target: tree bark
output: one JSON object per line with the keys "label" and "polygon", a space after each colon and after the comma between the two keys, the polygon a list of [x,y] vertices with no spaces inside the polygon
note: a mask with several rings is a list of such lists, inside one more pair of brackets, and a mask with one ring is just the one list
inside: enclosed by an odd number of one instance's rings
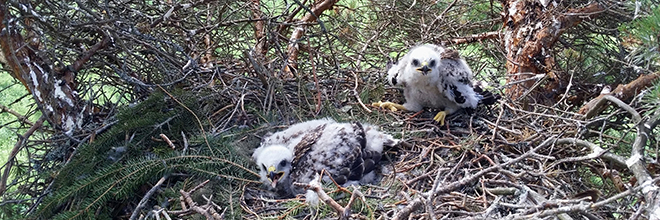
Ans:
{"label": "tree bark", "polygon": [[255,50],[256,55],[258,55],[258,59],[263,60],[266,56],[268,48],[266,36],[265,23],[262,19],[263,15],[262,14],[260,0],[252,0],[252,6],[251,10],[252,10],[253,17],[256,21],[254,27],[254,36],[256,41]]}
{"label": "tree bark", "polygon": [[643,75],[631,82],[627,84],[623,85],[624,84],[619,85],[611,93],[602,94],[595,98],[590,101],[579,109],[578,113],[584,115],[587,119],[591,118],[605,110],[607,106],[603,100],[602,102],[604,96],[611,95],[625,102],[630,102],[632,98],[636,96],[643,90],[652,85],[660,77],[660,73],[652,73],[654,74]]}
{"label": "tree bark", "polygon": [[[508,97],[515,100],[519,100],[530,97],[540,103],[552,103],[560,93],[559,88],[559,80],[554,71],[555,61],[549,51],[564,31],[579,24],[582,20],[594,18],[606,10],[600,3],[593,3],[578,9],[570,9],[563,13],[558,13],[558,9],[551,2],[545,2],[545,6],[538,0],[504,0],[503,5],[503,18],[505,25],[505,34],[504,38],[507,55],[507,83],[510,87],[505,92]],[[544,82],[539,80],[545,80],[545,85],[536,85]]]}
{"label": "tree bark", "polygon": [[287,64],[283,71],[283,78],[289,78],[293,77],[297,70],[297,59],[299,52],[298,41],[303,35],[305,31],[305,27],[306,23],[315,22],[318,18],[324,11],[332,8],[339,0],[325,0],[317,3],[311,8],[311,13],[307,13],[300,21],[301,24],[296,27],[291,35],[287,49],[287,56],[288,54]]}
{"label": "tree bark", "polygon": [[[71,65],[64,67],[54,67],[52,63],[39,55],[40,45],[39,35],[31,34],[30,27],[23,27],[31,22],[28,21],[21,23],[9,13],[8,2],[4,0],[0,0],[0,20],[4,21],[0,23],[0,44],[4,58],[3,63],[10,70],[10,74],[24,85],[32,95],[42,113],[50,124],[54,127],[70,134],[81,127],[83,115],[83,108],[76,90],[77,83],[76,74],[95,52],[109,43],[109,39],[105,38],[77,60]],[[27,39],[21,35],[22,29],[27,29]]]}

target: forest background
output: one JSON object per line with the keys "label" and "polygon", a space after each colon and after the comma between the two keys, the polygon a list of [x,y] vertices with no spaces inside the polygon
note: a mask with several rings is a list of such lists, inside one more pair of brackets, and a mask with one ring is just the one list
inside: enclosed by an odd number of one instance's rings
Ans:
{"label": "forest background", "polygon": [[[0,215],[1,219],[140,219],[170,216],[185,219],[257,218],[480,219],[494,218],[519,219],[541,218],[580,219],[659,219],[658,162],[660,104],[659,71],[660,3],[654,0],[632,1],[587,1],[523,0],[478,1],[368,1],[364,0],[274,1],[45,1],[2,0],[0,11],[0,61],[1,125]],[[379,185],[343,188],[328,184],[322,190],[330,195],[327,205],[309,206],[301,199],[280,199],[260,187],[250,155],[265,133],[278,131],[296,122],[329,116],[340,121],[357,120],[374,124],[404,142],[386,151]],[[496,105],[478,108],[473,114],[461,112],[451,116],[443,128],[432,121],[433,108],[422,112],[394,112],[369,105],[380,100],[404,103],[401,91],[385,83],[386,65],[420,43],[433,43],[457,50],[488,89],[502,96]]]}

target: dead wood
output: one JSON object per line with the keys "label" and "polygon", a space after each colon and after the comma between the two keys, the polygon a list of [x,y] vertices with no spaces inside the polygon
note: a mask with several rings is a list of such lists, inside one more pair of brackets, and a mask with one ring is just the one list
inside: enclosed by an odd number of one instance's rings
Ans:
{"label": "dead wood", "polygon": [[636,79],[629,83],[624,85],[622,84],[617,86],[614,90],[610,92],[605,94],[601,94],[597,97],[593,99],[579,109],[578,112],[579,114],[583,114],[585,118],[589,119],[600,113],[607,108],[607,106],[604,97],[610,95],[624,102],[629,102],[634,97],[638,95],[639,93],[655,83],[660,75],[658,72],[653,74],[641,75]]}
{"label": "dead wood", "polygon": [[220,207],[216,204],[209,198],[204,198],[207,200],[205,205],[199,205],[192,199],[191,194],[197,190],[201,188],[209,182],[209,180],[207,180],[187,191],[181,190],[179,192],[181,195],[180,200],[182,209],[173,211],[167,211],[167,213],[180,216],[184,216],[196,213],[200,214],[208,220],[219,220],[224,219],[224,210],[222,213],[218,213],[216,209]]}
{"label": "dead wood", "polygon": [[159,190],[162,184],[166,181],[169,176],[170,175],[166,175],[166,176],[161,177],[157,183],[150,189],[140,201],[133,212],[129,219],[134,220],[138,217],[140,212],[144,207],[149,200],[152,195],[158,190]]}
{"label": "dead wood", "polygon": [[498,31],[492,31],[494,32],[489,32],[477,34],[466,36],[454,38],[440,42],[440,45],[449,46],[447,45],[467,44],[488,39],[496,39],[501,37],[502,33]]}
{"label": "dead wood", "polygon": [[297,62],[299,51],[299,41],[305,32],[306,24],[316,22],[318,18],[325,10],[331,9],[339,0],[326,0],[317,2],[311,9],[305,8],[307,7],[301,4],[300,3],[300,7],[304,8],[306,13],[304,17],[299,21],[300,24],[296,26],[294,30],[289,39],[287,50],[287,64],[283,71],[283,75],[280,77],[289,78],[294,76],[297,72]]}

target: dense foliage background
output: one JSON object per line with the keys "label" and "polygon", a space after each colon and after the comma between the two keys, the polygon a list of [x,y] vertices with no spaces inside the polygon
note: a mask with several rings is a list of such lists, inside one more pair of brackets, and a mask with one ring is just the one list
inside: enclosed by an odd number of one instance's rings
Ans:
{"label": "dense foliage background", "polygon": [[[660,89],[658,85],[660,14],[658,1],[457,1],[255,1],[38,1],[5,0],[0,8],[2,53],[0,135],[2,170],[0,185],[2,219],[135,219],[169,216],[180,218],[259,218],[263,217],[308,218],[338,217],[332,206],[309,207],[300,199],[280,199],[260,188],[250,157],[261,136],[300,121],[323,117],[370,122],[405,142],[387,151],[380,185],[347,190],[328,185],[324,188],[340,203],[352,209],[352,218],[520,218],[659,219],[657,176]],[[370,103],[384,100],[404,103],[401,92],[384,81],[387,61],[397,61],[411,46],[432,42],[458,51],[489,90],[504,96],[495,106],[480,107],[475,114],[458,113],[448,118],[448,127],[440,127],[431,120],[434,108],[422,113],[389,111],[372,107]],[[357,190],[366,195],[351,204],[347,198]]]}

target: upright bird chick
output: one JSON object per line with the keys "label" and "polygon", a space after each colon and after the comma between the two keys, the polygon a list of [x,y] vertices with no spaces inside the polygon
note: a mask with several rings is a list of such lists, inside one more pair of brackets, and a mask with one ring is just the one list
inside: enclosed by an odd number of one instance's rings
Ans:
{"label": "upright bird chick", "polygon": [[[456,51],[446,49],[440,46],[429,44],[424,44],[413,48],[401,59],[389,69],[387,79],[392,85],[404,88],[404,96],[407,102],[402,105],[390,102],[383,102],[373,103],[372,105],[379,107],[387,108],[393,111],[399,110],[418,111],[425,107],[444,109],[435,115],[434,120],[444,126],[444,120],[446,116],[455,112],[462,108],[476,108],[484,96],[475,92],[472,81],[472,72],[466,62],[460,58]],[[485,91],[482,94],[487,94],[492,98],[492,93]]]}
{"label": "upright bird chick", "polygon": [[392,136],[381,132],[374,126],[357,122],[349,123],[338,123],[331,119],[318,119],[293,125],[287,129],[264,137],[259,148],[254,151],[253,157],[259,167],[261,180],[269,189],[277,191],[280,195],[290,197],[300,194],[305,193],[304,189],[293,185],[293,183],[310,183],[323,169],[339,184],[349,184],[353,182],[373,182],[373,176],[372,172],[379,163],[384,146],[393,146],[396,142]]}

